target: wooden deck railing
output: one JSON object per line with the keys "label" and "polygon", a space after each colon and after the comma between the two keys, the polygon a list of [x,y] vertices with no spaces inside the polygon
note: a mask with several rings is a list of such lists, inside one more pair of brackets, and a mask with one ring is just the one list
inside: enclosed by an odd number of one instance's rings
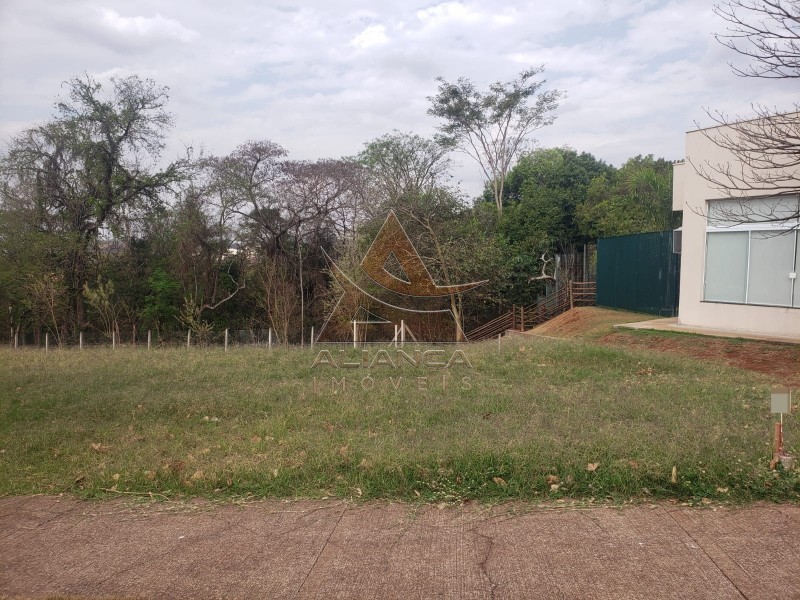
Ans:
{"label": "wooden deck railing", "polygon": [[596,301],[596,282],[571,282],[564,287],[529,306],[515,306],[508,312],[474,329],[467,334],[467,339],[472,342],[495,338],[509,330],[525,331],[543,323],[577,306],[587,306],[594,305]]}

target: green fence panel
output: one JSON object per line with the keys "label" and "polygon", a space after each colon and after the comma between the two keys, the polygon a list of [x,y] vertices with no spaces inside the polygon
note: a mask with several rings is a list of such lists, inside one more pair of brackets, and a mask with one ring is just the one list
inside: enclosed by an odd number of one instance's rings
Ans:
{"label": "green fence panel", "polygon": [[673,231],[658,232],[612,237],[598,240],[597,253],[597,305],[663,316],[676,316],[678,310],[680,255],[673,252]]}

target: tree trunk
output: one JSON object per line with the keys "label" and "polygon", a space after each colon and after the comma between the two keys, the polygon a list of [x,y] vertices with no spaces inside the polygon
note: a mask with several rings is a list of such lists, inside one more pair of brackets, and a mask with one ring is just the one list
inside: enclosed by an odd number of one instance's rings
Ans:
{"label": "tree trunk", "polygon": [[458,342],[464,341],[463,327],[462,323],[463,319],[461,313],[461,308],[457,301],[456,294],[450,294],[450,301],[451,311],[453,315],[455,324],[455,341]]}

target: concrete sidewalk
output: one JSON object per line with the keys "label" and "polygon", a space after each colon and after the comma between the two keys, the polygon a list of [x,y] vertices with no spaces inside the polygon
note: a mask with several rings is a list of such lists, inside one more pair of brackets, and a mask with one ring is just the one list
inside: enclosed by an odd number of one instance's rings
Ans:
{"label": "concrete sidewalk", "polygon": [[763,504],[735,509],[698,509],[665,504],[624,508],[546,508],[517,504],[491,508],[476,506],[443,508],[386,503],[359,505],[337,501],[262,502],[216,506],[207,502],[136,504],[124,501],[85,502],[66,497],[21,497],[0,499],[0,597],[167,598],[643,598],[800,598],[800,506]]}
{"label": "concrete sidewalk", "polygon": [[631,329],[644,330],[667,331],[696,334],[714,337],[741,339],[792,344],[800,344],[800,334],[787,334],[783,336],[768,335],[750,331],[719,329],[686,325],[679,324],[677,316],[669,318],[660,318],[638,322],[621,323],[613,325],[613,329]]}

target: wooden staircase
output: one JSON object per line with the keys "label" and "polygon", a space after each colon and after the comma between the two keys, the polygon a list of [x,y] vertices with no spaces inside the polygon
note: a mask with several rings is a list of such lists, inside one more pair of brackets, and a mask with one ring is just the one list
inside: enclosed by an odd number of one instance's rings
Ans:
{"label": "wooden staircase", "polygon": [[508,312],[468,332],[466,336],[469,342],[473,342],[496,338],[499,335],[503,335],[507,331],[525,331],[545,322],[577,306],[590,306],[596,304],[596,282],[572,282],[530,306],[515,306]]}

